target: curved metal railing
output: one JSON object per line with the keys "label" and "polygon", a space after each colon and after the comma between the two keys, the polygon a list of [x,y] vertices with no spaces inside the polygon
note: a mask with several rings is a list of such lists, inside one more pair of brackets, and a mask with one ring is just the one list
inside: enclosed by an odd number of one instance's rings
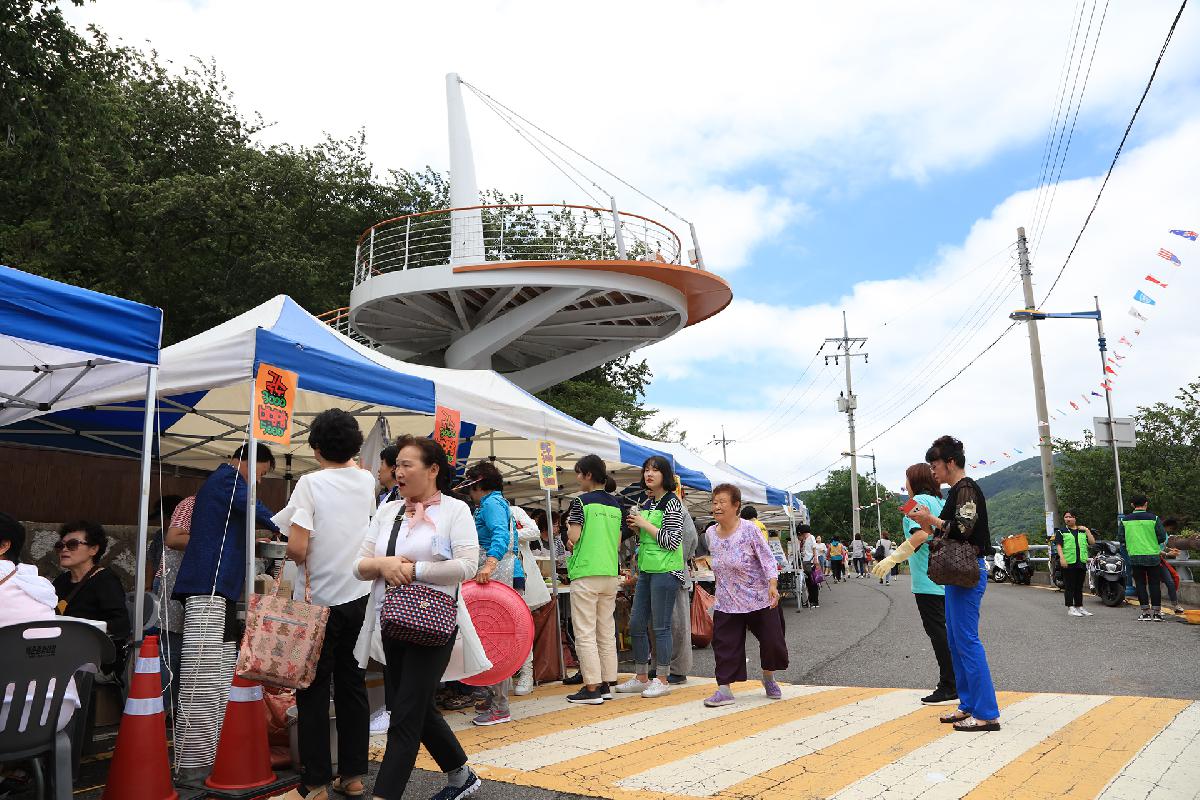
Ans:
{"label": "curved metal railing", "polygon": [[356,331],[350,324],[350,311],[348,307],[341,307],[316,315],[316,318],[340,333],[360,343],[372,348],[378,348],[378,343]]}
{"label": "curved metal railing", "polygon": [[595,207],[563,204],[501,204],[437,210],[391,218],[370,227],[358,239],[355,258],[355,285],[383,273],[452,263],[516,261],[641,260],[680,265],[682,250],[680,239],[670,228],[644,216]]}

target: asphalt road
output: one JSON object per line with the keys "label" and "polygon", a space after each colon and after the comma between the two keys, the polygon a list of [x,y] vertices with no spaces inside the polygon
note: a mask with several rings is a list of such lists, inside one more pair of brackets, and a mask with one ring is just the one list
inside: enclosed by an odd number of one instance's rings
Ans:
{"label": "asphalt road", "polygon": [[[1067,616],[1061,593],[1040,587],[989,583],[983,605],[981,632],[996,688],[1014,691],[1153,696],[1200,700],[1200,678],[1196,669],[1200,630],[1170,617],[1163,623],[1136,623],[1137,610],[1131,606],[1108,608],[1087,594],[1083,602],[1094,617],[1078,618]],[[801,684],[932,689],[936,681],[936,663],[916,611],[907,576],[899,576],[886,588],[873,579],[854,579],[822,589],[820,608],[796,610],[793,603],[784,603],[791,664],[779,680]],[[493,800],[575,800],[577,796],[490,781],[478,796]],[[416,771],[405,797],[431,797],[445,784],[443,775]],[[694,650],[693,682],[710,680],[713,672],[712,650]],[[86,787],[103,782],[103,765],[85,765],[79,786]],[[747,647],[750,678],[758,677],[757,646],[752,637]],[[83,798],[99,797],[102,786],[76,795]]]}

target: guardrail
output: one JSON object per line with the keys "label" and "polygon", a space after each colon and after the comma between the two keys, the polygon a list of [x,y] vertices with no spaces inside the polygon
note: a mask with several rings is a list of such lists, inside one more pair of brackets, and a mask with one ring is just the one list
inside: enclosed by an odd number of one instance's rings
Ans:
{"label": "guardrail", "polygon": [[373,348],[378,348],[378,343],[360,334],[350,326],[349,307],[343,307],[325,312],[315,317],[338,332],[366,346]]}
{"label": "guardrail", "polygon": [[[1190,580],[1194,582],[1200,569],[1200,559],[1167,559],[1167,563],[1176,568],[1177,572],[1182,568],[1187,572],[1186,578],[1183,572],[1179,572],[1181,580]],[[1029,562],[1040,564],[1046,564],[1048,570],[1050,560],[1049,555],[1050,545],[1030,545],[1028,549],[1031,553],[1035,551],[1047,551],[1047,556],[1029,557]]]}
{"label": "guardrail", "polygon": [[[356,286],[376,275],[415,268],[472,260],[480,262],[505,261],[637,260],[681,265],[682,247],[679,237],[669,228],[648,217],[612,209],[564,204],[504,204],[445,209],[401,216],[379,222],[362,233],[356,246],[354,282]],[[703,266],[696,254],[696,265]]]}

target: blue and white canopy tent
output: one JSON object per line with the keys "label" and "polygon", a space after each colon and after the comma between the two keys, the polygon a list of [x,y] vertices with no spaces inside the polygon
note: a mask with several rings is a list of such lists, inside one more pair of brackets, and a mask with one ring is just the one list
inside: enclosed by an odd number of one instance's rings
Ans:
{"label": "blue and white canopy tent", "polygon": [[[0,266],[0,425],[11,425],[39,416],[38,429],[74,433],[51,420],[56,410],[78,407],[81,398],[119,386],[129,386],[145,404],[155,395],[162,325],[162,310]],[[140,436],[140,447],[126,444],[122,447],[141,456],[141,489],[139,507],[139,544],[137,562],[137,586],[144,585],[149,502],[150,472],[154,439],[151,415],[139,414],[129,420],[132,438]],[[135,627],[139,639],[142,627],[142,604],[137,604]]]}

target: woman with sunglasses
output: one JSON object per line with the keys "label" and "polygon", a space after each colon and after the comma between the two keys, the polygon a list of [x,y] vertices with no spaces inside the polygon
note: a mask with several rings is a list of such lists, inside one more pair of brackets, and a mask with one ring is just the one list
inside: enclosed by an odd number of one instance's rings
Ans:
{"label": "woman with sunglasses", "polygon": [[130,639],[131,630],[124,589],[117,575],[99,564],[108,546],[106,533],[100,524],[84,521],[65,523],[59,530],[59,540],[53,546],[58,555],[60,566],[65,569],[53,582],[58,599],[58,614],[105,622],[107,634],[116,646],[117,658],[110,664],[104,665],[104,672],[119,675],[124,669],[125,651]]}
{"label": "woman with sunglasses", "polygon": [[[666,458],[655,455],[643,463],[642,476],[648,499],[630,511],[627,520],[638,532],[637,577],[630,621],[636,675],[614,688],[619,693],[638,693],[647,698],[663,696],[671,691],[665,676],[669,675],[672,656],[672,617],[678,588],[685,580],[682,545],[684,509],[679,498],[674,492],[678,485],[672,466]],[[656,677],[649,680],[650,646],[647,625],[654,627]]]}
{"label": "woman with sunglasses", "polygon": [[998,703],[984,648],[979,637],[980,606],[987,583],[985,558],[994,552],[991,542],[985,498],[978,484],[965,474],[965,454],[963,444],[952,436],[942,436],[933,442],[925,458],[938,485],[947,484],[951,487],[939,516],[920,503],[906,515],[932,534],[970,543],[975,549],[979,578],[974,586],[945,585],[946,626],[959,700],[957,712],[940,717],[941,722],[953,724],[954,730],[966,732],[1000,730]]}

